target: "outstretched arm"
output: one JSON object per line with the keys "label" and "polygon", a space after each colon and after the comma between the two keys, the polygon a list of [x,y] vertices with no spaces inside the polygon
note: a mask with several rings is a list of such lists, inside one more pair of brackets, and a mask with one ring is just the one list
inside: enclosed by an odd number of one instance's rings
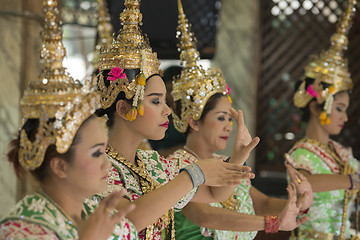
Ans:
{"label": "outstretched arm", "polygon": [[334,174],[311,174],[308,172],[304,170],[297,170],[305,176],[311,185],[312,187],[313,192],[323,192],[336,190],[343,189],[348,189],[351,187],[351,183],[350,179],[348,175]]}
{"label": "outstretched arm", "polygon": [[287,199],[283,199],[270,197],[259,191],[259,190],[252,186],[250,190],[250,194],[253,201],[254,208],[257,215],[264,215],[262,216],[269,215],[279,215],[286,205],[287,203]]}
{"label": "outstretched arm", "polygon": [[[128,219],[134,224],[136,228],[140,231],[156,221],[159,218],[167,211],[173,207],[183,197],[191,191],[194,187],[190,176],[185,170],[180,173],[174,179],[162,186],[144,195],[133,201],[136,205],[136,209],[127,215]],[[249,178],[250,173],[243,173],[242,170],[246,167],[239,165],[225,163],[218,159],[209,159],[209,160],[198,163],[205,176],[205,184],[213,186],[236,185],[240,183],[242,179]],[[202,201],[208,202],[213,199],[206,199]],[[209,191],[207,187],[205,193]],[[208,196],[212,196],[209,193]]]}
{"label": "outstretched arm", "polygon": [[165,185],[150,192],[144,195],[133,201],[136,205],[135,210],[128,214],[127,217],[135,226],[138,231],[142,230],[154,222],[159,218],[167,211],[173,207],[181,198],[191,191],[193,187],[192,182],[190,176],[186,172],[182,172],[174,179]]}
{"label": "outstretched arm", "polygon": [[[296,170],[306,177],[307,181],[310,183],[313,192],[323,192],[344,189],[349,189],[351,186],[351,181],[349,175],[333,174],[313,174],[310,172],[310,168],[306,169],[310,165],[305,164],[306,167],[297,168],[297,165],[294,166],[295,161],[293,156],[289,154],[285,154],[284,156],[286,160],[286,165],[288,164],[296,168]],[[306,155],[307,152],[301,153],[296,158],[302,158],[307,160],[305,163],[309,162],[308,161]],[[354,185],[354,188],[359,188],[359,185]]]}
{"label": "outstretched arm", "polygon": [[[265,229],[265,221],[264,216],[258,214],[254,215],[245,214],[223,208],[212,207],[208,204],[194,203],[189,203],[182,211],[183,214],[194,223],[199,226],[213,229],[243,232],[254,231],[260,231]],[[308,217],[303,217],[297,220],[297,217],[299,210],[296,204],[296,195],[294,186],[288,186],[289,200],[283,205],[281,200],[281,203],[283,207],[279,212],[276,208],[273,212],[277,212],[279,214],[265,214],[268,215],[280,215],[279,224],[279,230],[289,231],[297,227],[302,223],[306,221]]]}
{"label": "outstretched arm", "polygon": [[255,231],[264,230],[265,228],[264,216],[259,216],[240,213],[230,210],[216,207],[212,207],[208,204],[196,203],[190,202],[182,211],[183,214],[194,223],[199,226],[204,227],[211,229],[224,230],[244,232],[251,231]]}

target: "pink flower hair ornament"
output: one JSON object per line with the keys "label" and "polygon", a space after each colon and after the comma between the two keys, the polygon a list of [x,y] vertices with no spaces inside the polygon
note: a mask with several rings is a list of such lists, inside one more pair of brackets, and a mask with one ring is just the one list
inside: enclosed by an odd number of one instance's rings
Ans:
{"label": "pink flower hair ornament", "polygon": [[226,90],[227,96],[226,96],[230,103],[231,104],[232,104],[232,100],[230,96],[230,90],[231,90],[228,84],[226,84]]}
{"label": "pink flower hair ornament", "polygon": [[318,98],[318,93],[313,89],[312,85],[309,85],[308,89],[306,90],[307,92],[308,93],[312,96],[316,98]]}
{"label": "pink flower hair ornament", "polygon": [[226,84],[226,89],[228,96],[230,94],[230,90],[231,90],[228,84]]}
{"label": "pink flower hair ornament", "polygon": [[126,78],[126,74],[125,74],[123,69],[118,67],[113,67],[115,68],[112,68],[108,75],[107,80],[114,81],[116,81],[118,79],[124,79]]}

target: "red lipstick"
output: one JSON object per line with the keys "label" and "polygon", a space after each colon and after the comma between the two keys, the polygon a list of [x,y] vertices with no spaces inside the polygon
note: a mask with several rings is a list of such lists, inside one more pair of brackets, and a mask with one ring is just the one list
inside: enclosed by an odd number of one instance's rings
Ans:
{"label": "red lipstick", "polygon": [[168,128],[169,122],[170,121],[166,121],[166,122],[160,125],[161,126],[167,128]]}

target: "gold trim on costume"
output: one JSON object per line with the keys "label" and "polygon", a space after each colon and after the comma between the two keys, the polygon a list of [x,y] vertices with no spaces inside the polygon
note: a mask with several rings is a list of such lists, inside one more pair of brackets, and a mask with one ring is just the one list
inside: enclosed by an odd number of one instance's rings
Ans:
{"label": "gold trim on costume", "polygon": [[[121,156],[110,144],[106,149],[106,154],[125,166],[134,174],[138,177],[138,178],[143,195],[144,195],[154,190],[161,186],[149,176],[144,163],[138,153],[136,159],[137,166],[127,161],[125,157]],[[162,225],[162,223],[167,227],[171,226],[170,231],[171,240],[175,240],[174,214],[173,209],[169,209],[165,214],[152,224],[146,228],[145,233],[146,231],[146,240],[152,240],[154,236],[154,229],[156,225]]]}

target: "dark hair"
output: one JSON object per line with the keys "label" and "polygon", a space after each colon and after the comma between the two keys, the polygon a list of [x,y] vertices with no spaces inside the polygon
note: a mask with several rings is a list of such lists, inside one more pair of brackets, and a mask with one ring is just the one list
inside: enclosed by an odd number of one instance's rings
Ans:
{"label": "dark hair", "polygon": [[[123,100],[129,103],[130,104],[132,104],[132,99],[126,99],[125,94],[122,90],[118,95],[116,99],[111,106],[105,109],[101,108],[96,111],[95,114],[96,116],[101,117],[105,115],[106,115],[108,119],[106,123],[106,124],[109,129],[113,127],[114,121],[114,114],[116,111],[116,104],[119,100]],[[136,75],[140,73],[140,69],[125,69],[124,72],[126,75],[128,80],[133,80],[136,76]],[[108,74],[111,70],[104,70],[102,73],[105,81],[104,82],[106,87],[110,86],[110,81],[106,81]]]}
{"label": "dark hair", "polygon": [[204,120],[209,111],[210,111],[215,108],[216,105],[221,97],[227,97],[224,94],[220,93],[216,93],[210,97],[207,102],[205,106],[204,107],[202,114],[199,120],[202,121]]}
{"label": "dark hair", "polygon": [[170,82],[170,84],[173,80],[173,78],[181,74],[181,72],[183,68],[184,67],[177,66],[173,65],[175,66],[170,66],[164,70],[163,79],[165,83]]}
{"label": "dark hair", "polygon": [[[43,181],[47,174],[50,160],[55,157],[59,157],[70,163],[73,161],[74,155],[74,146],[80,142],[79,132],[83,125],[91,119],[92,119],[96,116],[92,115],[86,119],[79,128],[75,136],[71,145],[66,153],[61,154],[57,152],[55,144],[49,145],[45,153],[43,162],[39,167],[29,172],[35,177],[35,178],[41,182]],[[13,164],[14,170],[17,177],[22,180],[24,175],[26,171],[20,164],[19,159],[20,140],[20,136],[16,137],[18,138],[12,140],[9,145],[9,151],[7,154],[8,161]],[[34,141],[37,130],[39,126],[39,119],[28,119],[24,124],[21,129],[24,129],[30,141]],[[54,121],[54,119],[50,119],[49,121]]]}
{"label": "dark hair", "polygon": [[[211,110],[215,108],[216,105],[221,97],[225,97],[225,95],[221,93],[216,93],[210,97],[206,103],[203,110],[201,115],[199,119],[199,121],[203,122],[206,116]],[[174,107],[174,112],[175,112],[177,116],[181,116],[181,100],[179,100],[175,102]],[[191,129],[189,126],[184,134],[187,137],[191,130]]]}
{"label": "dark hair", "polygon": [[166,96],[166,100],[167,104],[170,108],[174,108],[174,102],[171,93],[173,89],[173,82],[174,77],[176,77],[180,75],[183,68],[183,67],[172,65],[174,66],[170,66],[164,70],[164,73],[162,79],[164,80],[166,88],[167,93]]}

